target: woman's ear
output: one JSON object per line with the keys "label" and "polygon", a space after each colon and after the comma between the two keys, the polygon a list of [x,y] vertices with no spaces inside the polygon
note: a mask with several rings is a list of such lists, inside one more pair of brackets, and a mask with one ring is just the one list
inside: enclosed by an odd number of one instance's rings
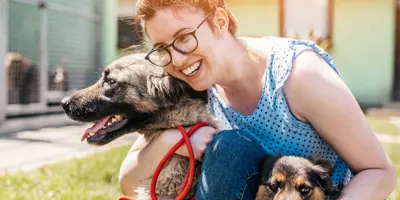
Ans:
{"label": "woman's ear", "polygon": [[222,39],[228,35],[229,33],[228,26],[229,28],[229,17],[227,12],[223,8],[219,7],[218,7],[215,12],[214,20],[213,20],[218,36],[219,39]]}

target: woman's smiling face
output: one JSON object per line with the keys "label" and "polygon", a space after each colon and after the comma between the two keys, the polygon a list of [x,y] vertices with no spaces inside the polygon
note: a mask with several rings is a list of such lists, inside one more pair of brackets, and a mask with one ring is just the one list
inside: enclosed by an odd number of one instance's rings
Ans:
{"label": "woman's smiling face", "polygon": [[[218,14],[206,14],[200,10],[195,8],[165,8],[157,11],[155,15],[150,19],[145,21],[145,29],[148,36],[153,44],[154,48],[161,48],[174,42],[175,48],[172,46],[167,47],[170,53],[164,54],[163,58],[171,62],[163,68],[171,75],[186,82],[194,89],[200,91],[209,88],[214,82],[217,75],[218,67],[221,60],[218,55],[223,55],[223,45],[221,34],[228,34],[227,25],[220,28],[215,28],[213,21],[217,18]],[[196,29],[195,34],[185,34]],[[189,53],[183,53],[178,51],[192,51]]]}

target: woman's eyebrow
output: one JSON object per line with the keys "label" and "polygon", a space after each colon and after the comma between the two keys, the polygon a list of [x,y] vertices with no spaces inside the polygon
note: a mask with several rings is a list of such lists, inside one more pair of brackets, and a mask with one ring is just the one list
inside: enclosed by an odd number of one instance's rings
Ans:
{"label": "woman's eyebrow", "polygon": [[[181,28],[174,33],[173,36],[174,40],[182,31],[187,30],[192,28],[184,27],[182,28]],[[153,47],[156,47],[165,43],[161,42],[158,42],[154,44]]]}
{"label": "woman's eyebrow", "polygon": [[184,28],[181,28],[178,30],[173,34],[173,38],[177,37],[181,32],[188,29],[191,29],[187,27],[182,27]]}

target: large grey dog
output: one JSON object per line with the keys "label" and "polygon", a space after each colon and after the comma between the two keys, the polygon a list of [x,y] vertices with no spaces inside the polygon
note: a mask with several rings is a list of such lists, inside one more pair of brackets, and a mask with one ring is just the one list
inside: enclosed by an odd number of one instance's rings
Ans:
{"label": "large grey dog", "polygon": [[[169,75],[161,68],[152,65],[144,59],[145,54],[133,54],[118,59],[105,68],[101,78],[96,83],[89,87],[76,92],[72,96],[66,97],[61,101],[65,112],[71,119],[82,122],[94,122],[93,126],[86,131],[82,139],[93,145],[104,145],[125,134],[135,132],[142,134],[150,142],[161,134],[165,129],[174,128],[179,125],[186,126],[191,126],[202,120],[216,128],[221,128],[220,124],[211,114],[207,105],[206,91],[201,92],[195,91],[187,84]],[[165,166],[158,179],[156,193],[160,196],[165,196],[169,198],[175,198],[189,167],[189,161],[185,156],[174,155]],[[193,184],[188,199],[194,195],[197,185]],[[201,165],[197,164],[196,177],[193,183],[197,182]],[[140,187],[149,188],[150,180],[143,183]]]}

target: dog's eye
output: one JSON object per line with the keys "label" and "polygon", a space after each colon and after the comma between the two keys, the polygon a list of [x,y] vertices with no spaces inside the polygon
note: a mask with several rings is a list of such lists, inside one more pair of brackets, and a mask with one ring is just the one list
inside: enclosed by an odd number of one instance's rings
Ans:
{"label": "dog's eye", "polygon": [[312,188],[307,186],[303,186],[299,188],[300,193],[305,196],[310,194],[312,190]]}
{"label": "dog's eye", "polygon": [[104,80],[103,86],[106,85],[111,85],[116,83],[116,81],[112,79],[108,79]]}
{"label": "dog's eye", "polygon": [[115,84],[117,82],[115,80],[111,79],[110,79],[106,81],[108,82],[107,83],[110,85]]}
{"label": "dog's eye", "polygon": [[282,188],[283,185],[282,182],[278,181],[273,181],[275,182],[271,182],[267,184],[267,187],[272,191],[276,193],[278,190],[278,189]]}

